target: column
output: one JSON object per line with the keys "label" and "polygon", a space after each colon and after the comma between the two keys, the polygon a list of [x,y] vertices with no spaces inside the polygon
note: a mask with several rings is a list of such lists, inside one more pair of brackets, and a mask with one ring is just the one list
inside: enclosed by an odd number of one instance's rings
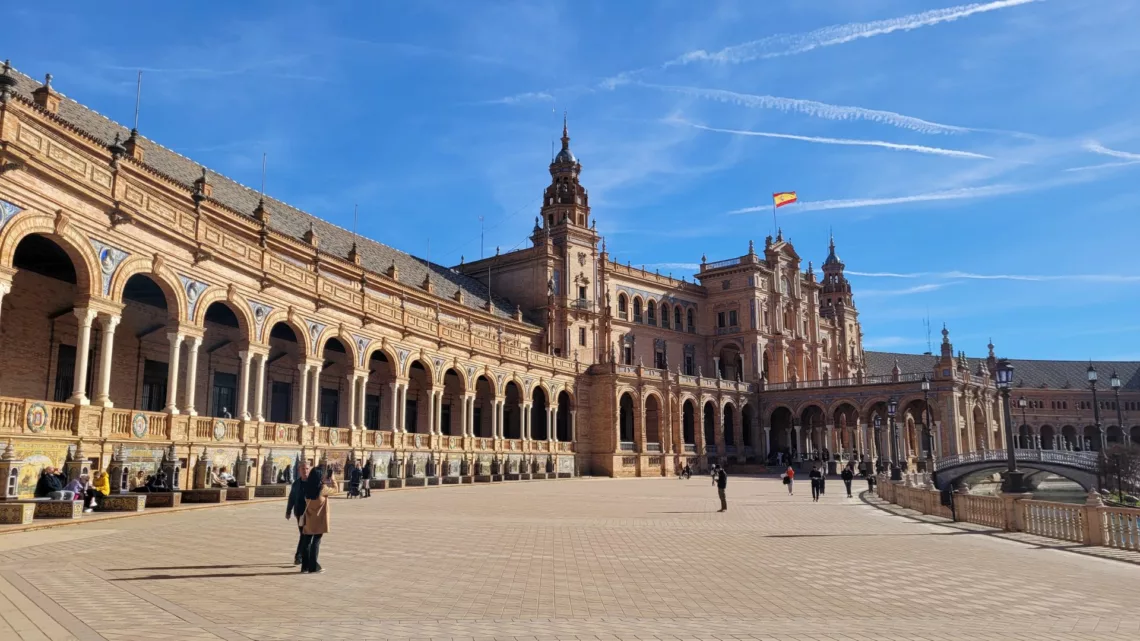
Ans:
{"label": "column", "polygon": [[763,427],[764,436],[763,447],[763,460],[767,460],[769,456],[771,449],[770,430],[772,429],[769,427]]}
{"label": "column", "polygon": [[314,427],[320,427],[320,377],[322,365],[318,363],[311,364],[309,404],[310,408],[309,417],[309,424]]}
{"label": "column", "polygon": [[109,397],[109,390],[113,349],[114,333],[121,316],[104,315],[99,318],[102,322],[102,341],[100,349],[100,358],[97,389],[95,393],[94,404],[106,407],[114,407]]}
{"label": "column", "polygon": [[461,436],[465,437],[469,435],[468,428],[469,404],[470,400],[465,394],[462,399],[460,418],[461,420]]}
{"label": "column", "polygon": [[[167,404],[166,412],[170,414],[175,415],[179,413],[176,403],[178,386],[178,376],[181,345],[184,339],[183,333],[175,332],[171,332],[167,334],[170,344],[170,348],[168,364]],[[86,354],[86,346],[84,346],[83,353]]]}
{"label": "column", "polygon": [[237,417],[241,420],[250,420],[250,414],[248,410],[249,390],[250,362],[253,355],[248,349],[243,351],[238,352],[240,364],[238,398]]}
{"label": "column", "polygon": [[78,405],[86,405],[90,402],[86,394],[86,384],[88,365],[91,328],[97,312],[88,308],[75,308],[74,313],[77,318],[77,339],[76,358],[74,372],[74,380],[73,395],[69,398],[69,402]]}
{"label": "column", "polygon": [[198,351],[201,345],[203,338],[199,336],[191,336],[186,339],[187,346],[186,389],[185,393],[184,412],[189,416],[197,416],[197,412],[195,406],[196,382]]}
{"label": "column", "polygon": [[531,440],[532,414],[532,405],[525,403],[521,405],[522,418],[521,423],[522,440]]}
{"label": "column", "polygon": [[505,438],[504,410],[505,401],[499,400],[496,403],[496,416],[495,414],[496,429],[495,433],[497,438],[501,439]]}
{"label": "column", "polygon": [[547,408],[547,441],[553,442],[557,440],[557,406],[552,406]]}
{"label": "column", "polygon": [[11,281],[0,281],[0,304],[2,304],[3,297],[7,294],[10,293],[12,284]]}
{"label": "column", "polygon": [[398,432],[398,414],[399,388],[399,384],[395,381],[391,381],[389,385],[390,392],[389,396],[390,410],[390,427],[393,432]]}
{"label": "column", "polygon": [[299,425],[304,426],[308,426],[307,413],[307,395],[309,386],[308,381],[309,371],[311,366],[307,363],[302,363],[297,366],[300,373],[299,382],[299,392],[297,396],[296,410],[294,414]]}
{"label": "column", "polygon": [[[265,421],[264,396],[266,386],[267,366],[267,361],[268,353],[256,353],[257,361],[255,379],[254,408],[254,418],[259,422]],[[188,374],[188,383],[190,378],[190,374]]]}
{"label": "column", "polygon": [[397,414],[399,429],[402,433],[407,431],[406,418],[406,398],[408,386],[408,382],[398,383],[398,394],[397,396],[398,410]]}
{"label": "column", "polygon": [[348,422],[351,430],[357,429],[356,419],[357,413],[357,405],[359,400],[358,395],[358,375],[354,372],[346,376],[350,388],[348,400]]}
{"label": "column", "polygon": [[443,390],[438,390],[436,394],[435,414],[436,418],[436,431],[437,435],[443,435],[442,414],[442,403],[444,394]]}
{"label": "column", "polygon": [[570,426],[570,437],[572,443],[576,440],[576,423],[575,421],[576,411],[572,409],[569,413]]}
{"label": "column", "polygon": [[356,423],[359,429],[366,429],[366,420],[367,388],[368,374],[366,371],[358,377],[359,385],[357,412],[357,418]]}
{"label": "column", "polygon": [[798,425],[793,425],[795,440],[793,445],[791,449],[795,451],[797,455],[801,455],[801,456],[805,453],[801,446],[802,445],[801,436],[801,427]]}

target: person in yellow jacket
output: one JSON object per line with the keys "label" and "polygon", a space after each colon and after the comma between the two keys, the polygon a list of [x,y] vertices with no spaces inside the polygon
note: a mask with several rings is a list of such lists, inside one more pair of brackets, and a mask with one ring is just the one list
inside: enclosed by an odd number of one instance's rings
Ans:
{"label": "person in yellow jacket", "polygon": [[94,473],[93,479],[87,490],[86,495],[87,503],[87,512],[96,508],[103,499],[110,494],[110,481],[109,476],[104,470],[99,470]]}

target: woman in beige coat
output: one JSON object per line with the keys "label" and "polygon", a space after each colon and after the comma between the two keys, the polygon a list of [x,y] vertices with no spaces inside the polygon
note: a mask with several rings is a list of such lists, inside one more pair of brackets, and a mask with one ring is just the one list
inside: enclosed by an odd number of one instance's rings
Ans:
{"label": "woman in beige coat", "polygon": [[324,534],[330,532],[330,520],[328,496],[336,490],[335,481],[330,477],[331,484],[324,484],[324,468],[319,467],[310,471],[305,486],[305,510],[301,518],[301,559],[301,573],[323,573],[318,560],[321,539]]}

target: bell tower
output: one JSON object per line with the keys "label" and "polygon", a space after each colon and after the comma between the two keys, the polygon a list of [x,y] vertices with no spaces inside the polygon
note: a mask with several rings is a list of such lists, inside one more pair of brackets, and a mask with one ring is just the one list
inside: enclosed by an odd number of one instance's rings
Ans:
{"label": "bell tower", "polygon": [[861,328],[858,319],[858,312],[854,304],[851,285],[844,275],[845,265],[837,256],[833,235],[829,239],[829,253],[823,264],[824,279],[820,295],[820,316],[834,320],[839,332],[838,342],[842,349],[838,351],[838,376],[847,377],[854,376],[862,360]]}
{"label": "bell tower", "polygon": [[567,123],[564,117],[564,125],[561,140],[561,149],[553,159],[549,167],[552,183],[545,189],[543,205],[541,210],[542,226],[552,232],[557,228],[572,227],[587,229],[591,224],[587,190],[579,183],[581,165],[570,149]]}

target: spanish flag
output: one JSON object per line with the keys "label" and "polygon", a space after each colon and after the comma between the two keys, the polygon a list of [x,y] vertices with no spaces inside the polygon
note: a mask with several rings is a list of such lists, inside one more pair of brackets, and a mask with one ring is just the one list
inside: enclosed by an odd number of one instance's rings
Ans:
{"label": "spanish flag", "polygon": [[797,193],[793,191],[791,192],[781,192],[773,194],[774,206],[777,208],[797,202]]}

